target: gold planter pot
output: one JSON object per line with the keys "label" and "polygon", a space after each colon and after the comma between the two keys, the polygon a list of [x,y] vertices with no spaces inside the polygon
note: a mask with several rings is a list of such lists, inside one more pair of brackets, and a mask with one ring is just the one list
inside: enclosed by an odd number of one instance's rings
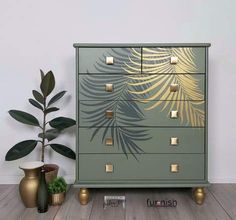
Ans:
{"label": "gold planter pot", "polygon": [[22,164],[22,165],[18,167],[23,170],[25,174],[25,176],[20,182],[19,186],[19,190],[22,201],[26,208],[32,208],[37,206],[37,202],[36,204],[37,198],[37,193],[39,182],[39,174],[41,167],[45,164],[42,162],[36,161],[34,162],[26,162]]}
{"label": "gold planter pot", "polygon": [[60,205],[64,202],[66,194],[65,192],[61,193],[53,194],[49,197],[51,197],[51,205],[54,206]]}

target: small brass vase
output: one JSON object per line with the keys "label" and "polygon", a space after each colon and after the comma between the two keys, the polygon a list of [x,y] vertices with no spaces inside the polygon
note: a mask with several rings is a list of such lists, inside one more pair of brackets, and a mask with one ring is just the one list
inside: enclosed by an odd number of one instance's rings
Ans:
{"label": "small brass vase", "polygon": [[65,198],[65,194],[66,196],[65,192],[63,192],[61,193],[51,194],[51,204],[52,206],[56,206],[60,205],[64,202]]}
{"label": "small brass vase", "polygon": [[37,193],[39,182],[39,174],[41,167],[45,164],[42,162],[37,161],[39,162],[34,161],[36,162],[26,162],[22,164],[19,168],[23,170],[25,174],[25,177],[20,181],[19,188],[20,195],[23,203],[26,208],[32,208],[37,206]]}

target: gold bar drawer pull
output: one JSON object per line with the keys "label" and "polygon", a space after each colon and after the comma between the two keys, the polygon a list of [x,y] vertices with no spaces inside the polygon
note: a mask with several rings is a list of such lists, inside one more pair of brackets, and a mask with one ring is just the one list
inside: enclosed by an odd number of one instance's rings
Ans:
{"label": "gold bar drawer pull", "polygon": [[110,138],[106,138],[105,143],[106,146],[113,146],[113,141],[112,137],[108,137]]}
{"label": "gold bar drawer pull", "polygon": [[173,64],[177,64],[178,62],[178,57],[171,57],[170,63]]}
{"label": "gold bar drawer pull", "polygon": [[173,173],[178,173],[179,171],[179,165],[177,164],[171,164],[170,167],[170,171]]}
{"label": "gold bar drawer pull", "polygon": [[106,110],[105,115],[107,116],[105,117],[109,119],[113,118],[113,111],[111,110]]}
{"label": "gold bar drawer pull", "polygon": [[105,167],[105,172],[108,173],[112,173],[114,169],[114,168],[113,164],[106,164]]}
{"label": "gold bar drawer pull", "polygon": [[171,84],[170,87],[170,92],[177,92],[179,89],[179,85],[177,84]]}
{"label": "gold bar drawer pull", "polygon": [[114,58],[112,57],[106,57],[106,64],[109,65],[113,65],[114,63]]}
{"label": "gold bar drawer pull", "polygon": [[171,137],[170,140],[170,145],[173,146],[177,146],[179,143],[179,139],[176,137]]}
{"label": "gold bar drawer pull", "polygon": [[178,118],[178,111],[176,110],[172,110],[170,113],[170,117],[171,119],[175,119]]}
{"label": "gold bar drawer pull", "polygon": [[105,91],[108,92],[113,92],[113,84],[109,83],[105,85]]}

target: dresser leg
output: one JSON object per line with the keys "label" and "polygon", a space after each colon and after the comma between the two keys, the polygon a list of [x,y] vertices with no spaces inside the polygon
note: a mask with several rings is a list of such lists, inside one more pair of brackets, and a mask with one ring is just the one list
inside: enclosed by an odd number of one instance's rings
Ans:
{"label": "dresser leg", "polygon": [[202,205],[204,202],[205,196],[205,192],[203,187],[198,187],[194,189],[193,194],[195,202],[199,205]]}
{"label": "dresser leg", "polygon": [[81,205],[86,205],[88,203],[89,199],[89,190],[86,188],[80,188],[78,195],[79,201]]}

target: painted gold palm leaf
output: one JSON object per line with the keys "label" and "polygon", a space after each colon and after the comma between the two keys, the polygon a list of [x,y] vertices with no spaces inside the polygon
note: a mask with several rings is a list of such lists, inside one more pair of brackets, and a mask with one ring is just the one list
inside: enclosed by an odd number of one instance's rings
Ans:
{"label": "painted gold palm leaf", "polygon": [[[197,68],[194,62],[194,54],[192,48],[153,48],[155,49],[149,48],[143,48],[143,56],[142,54],[143,60],[142,69],[144,73],[195,73],[197,72]],[[170,63],[171,57],[178,57],[178,62],[175,66]]]}
{"label": "painted gold palm leaf", "polygon": [[[155,49],[143,48],[143,71],[146,75],[129,75],[128,77],[133,80],[129,83],[130,88],[129,92],[136,95],[138,101],[149,104],[145,110],[150,110],[160,106],[162,112],[164,109],[174,110],[178,110],[182,123],[186,122],[194,126],[204,126],[204,111],[200,108],[204,101],[204,97],[198,86],[198,80],[190,73],[194,73],[196,70],[196,66],[194,62],[194,54],[191,48],[159,48]],[[179,84],[179,91],[175,93],[171,93],[169,88],[170,84]],[[179,60],[177,65],[170,64],[170,57],[177,56]],[[132,73],[127,64],[126,72]],[[171,74],[173,73],[186,73],[184,74]],[[162,73],[160,74],[154,74],[152,73]],[[144,89],[136,89],[138,88],[146,88]],[[135,54],[137,57],[137,52]],[[149,86],[145,85],[149,84]]]}

